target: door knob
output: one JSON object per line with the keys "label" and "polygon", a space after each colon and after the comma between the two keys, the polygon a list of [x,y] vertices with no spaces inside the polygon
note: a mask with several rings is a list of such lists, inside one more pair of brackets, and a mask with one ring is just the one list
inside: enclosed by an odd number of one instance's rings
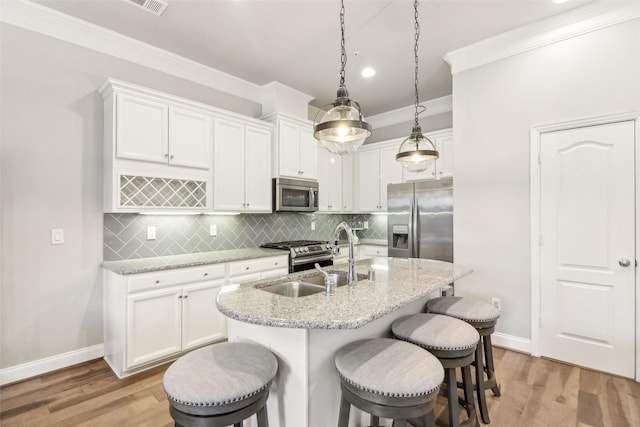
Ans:
{"label": "door knob", "polygon": [[630,260],[624,258],[619,260],[619,265],[623,267],[627,267],[630,266]]}

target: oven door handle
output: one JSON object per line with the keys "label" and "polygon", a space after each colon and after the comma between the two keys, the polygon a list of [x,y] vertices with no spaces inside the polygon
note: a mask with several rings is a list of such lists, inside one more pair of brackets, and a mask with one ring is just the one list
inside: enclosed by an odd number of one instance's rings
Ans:
{"label": "oven door handle", "polygon": [[333,259],[333,255],[320,255],[316,256],[312,256],[297,258],[292,258],[292,265],[299,265],[312,262],[329,260]]}

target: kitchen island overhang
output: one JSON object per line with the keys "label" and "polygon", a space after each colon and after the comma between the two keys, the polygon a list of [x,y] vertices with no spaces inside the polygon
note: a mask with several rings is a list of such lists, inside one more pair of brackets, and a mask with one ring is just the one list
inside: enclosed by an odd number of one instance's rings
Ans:
{"label": "kitchen island overhang", "polygon": [[[356,263],[356,273],[367,273],[370,268],[375,268],[375,281],[361,280],[351,290],[347,285],[337,288],[334,295],[328,297],[322,292],[304,297],[294,298],[277,295],[258,289],[271,284],[303,279],[314,272],[295,273],[278,279],[269,279],[238,285],[231,284],[219,292],[217,303],[219,310],[229,317],[228,340],[259,343],[270,349],[278,357],[279,371],[271,387],[268,405],[270,427],[324,427],[337,424],[340,399],[340,381],[334,366],[334,355],[339,348],[348,343],[362,339],[389,336],[391,323],[399,317],[423,311],[427,300],[440,295],[441,288],[471,273],[471,269],[445,262],[424,259],[372,258]],[[353,407],[349,426],[368,425],[368,416]],[[347,271],[345,266],[334,266],[332,270]]]}

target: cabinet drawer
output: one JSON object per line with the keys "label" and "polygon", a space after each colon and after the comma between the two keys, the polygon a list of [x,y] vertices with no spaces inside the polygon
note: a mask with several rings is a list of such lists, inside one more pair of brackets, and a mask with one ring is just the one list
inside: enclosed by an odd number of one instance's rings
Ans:
{"label": "cabinet drawer", "polygon": [[278,269],[283,268],[288,268],[288,256],[280,256],[256,259],[234,262],[229,264],[229,274],[231,277],[241,275],[263,271]]}
{"label": "cabinet drawer", "polygon": [[134,292],[179,284],[209,280],[213,279],[224,278],[225,274],[225,264],[213,264],[205,266],[185,268],[181,268],[156,272],[139,274],[133,276],[128,279],[128,292]]}
{"label": "cabinet drawer", "polygon": [[388,248],[383,246],[375,246],[371,245],[369,246],[365,245],[361,247],[364,249],[364,255],[367,256],[373,257],[377,256],[382,257],[387,257],[388,255]]}

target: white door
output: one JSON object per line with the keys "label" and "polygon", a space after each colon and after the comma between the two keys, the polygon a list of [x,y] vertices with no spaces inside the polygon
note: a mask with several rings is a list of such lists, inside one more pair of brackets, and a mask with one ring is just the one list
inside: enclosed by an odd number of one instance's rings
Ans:
{"label": "white door", "polygon": [[297,125],[284,121],[279,121],[278,130],[278,137],[279,175],[297,178],[301,177],[301,171],[299,165],[299,140],[300,142],[299,128]]}
{"label": "white door", "polygon": [[391,183],[402,183],[403,166],[395,158],[399,148],[395,147],[384,148],[380,150],[380,185],[379,189],[380,193],[379,197],[380,203],[380,210],[386,211],[387,207],[387,185]]}
{"label": "white door", "polygon": [[146,98],[123,94],[118,94],[116,100],[116,156],[120,158],[167,164],[169,155],[168,138],[168,105]]}
{"label": "white door", "polygon": [[358,187],[357,193],[358,203],[357,209],[364,212],[371,212],[380,210],[380,171],[379,160],[380,150],[369,150],[365,151],[356,152]]}
{"label": "white door", "polygon": [[634,122],[627,121],[546,133],[541,135],[541,245],[540,252],[541,304],[540,341],[541,355],[594,369],[628,377],[634,377],[635,268],[634,187]]}
{"label": "white door", "polygon": [[241,123],[216,119],[215,123],[214,166],[214,172],[213,209],[225,211],[243,210],[245,197],[244,189],[245,163],[245,128]]}
{"label": "white door", "polygon": [[317,179],[318,175],[318,150],[323,148],[319,147],[319,142],[313,137],[313,133],[311,127],[300,126],[299,131],[300,144],[299,147],[299,165],[301,173],[300,177],[307,179]]}

